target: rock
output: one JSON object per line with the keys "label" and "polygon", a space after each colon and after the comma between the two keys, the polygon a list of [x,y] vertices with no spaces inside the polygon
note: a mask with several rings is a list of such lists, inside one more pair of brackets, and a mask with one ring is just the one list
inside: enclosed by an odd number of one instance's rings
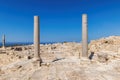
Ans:
{"label": "rock", "polygon": [[107,62],[109,60],[108,55],[109,54],[103,53],[98,53],[97,55],[99,63],[100,62]]}
{"label": "rock", "polygon": [[[81,43],[69,42],[63,43],[45,44],[46,45],[42,44],[40,46],[40,56],[43,62],[42,63],[40,68],[40,61],[37,61],[34,57],[34,47],[33,45],[25,46],[21,46],[7,47],[6,49],[6,53],[4,54],[0,54],[0,80],[45,80],[110,80],[108,79],[115,80],[119,80],[120,78],[120,37],[118,36],[111,36],[109,37],[91,41],[89,44],[89,59],[86,57],[79,57],[82,53],[82,47]],[[90,53],[94,52],[94,55]],[[1,47],[0,50],[2,50]],[[8,54],[8,55],[6,54],[7,52]]]}
{"label": "rock", "polygon": [[14,50],[14,47],[11,47],[11,50]]}
{"label": "rock", "polygon": [[22,48],[21,47],[17,47],[13,50],[16,51],[22,51]]}
{"label": "rock", "polygon": [[32,59],[34,57],[32,56],[28,56],[28,59]]}

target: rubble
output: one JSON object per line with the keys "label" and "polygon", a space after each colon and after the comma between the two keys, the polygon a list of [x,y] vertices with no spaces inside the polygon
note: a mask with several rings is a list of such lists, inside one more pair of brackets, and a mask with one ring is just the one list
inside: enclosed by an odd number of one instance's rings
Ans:
{"label": "rubble", "polygon": [[[89,53],[88,58],[81,57],[82,51],[81,51],[82,46],[81,43],[72,42],[58,43],[42,45],[40,45],[40,54],[43,62],[41,68],[38,64],[39,62],[34,60],[34,49],[33,45],[23,46],[6,47],[6,53],[1,53],[2,52],[2,48],[0,48],[0,76],[0,80],[119,80],[120,76],[120,37],[118,36],[109,36],[111,37],[101,38],[103,39],[94,40],[89,43]],[[93,52],[94,54],[94,55],[92,54]]]}

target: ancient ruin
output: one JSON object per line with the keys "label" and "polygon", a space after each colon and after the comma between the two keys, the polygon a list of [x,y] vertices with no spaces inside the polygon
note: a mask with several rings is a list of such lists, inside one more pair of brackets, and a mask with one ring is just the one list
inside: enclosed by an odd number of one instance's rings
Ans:
{"label": "ancient ruin", "polygon": [[87,57],[88,55],[88,33],[87,26],[88,28],[87,19],[87,14],[83,14],[82,17],[82,57]]}
{"label": "ancient ruin", "polygon": [[[30,45],[18,46],[14,46],[6,47],[6,53],[1,52],[1,51],[4,48],[0,48],[0,75],[0,80],[119,80],[120,78],[120,36],[112,36],[95,40],[90,41],[89,45],[87,39],[88,41],[87,35],[88,37],[87,28],[87,15],[83,13],[82,18],[82,43],[71,42],[67,42],[50,44],[40,44],[40,31],[39,16],[34,16],[34,44]],[[3,47],[5,47],[5,36],[3,36]],[[82,55],[82,58],[79,58],[79,55]],[[40,62],[40,66],[38,66],[38,62]],[[89,56],[90,54],[89,59],[88,58],[88,54]]]}
{"label": "ancient ruin", "polygon": [[2,46],[4,50],[5,48],[5,35],[3,35],[2,40]]}
{"label": "ancient ruin", "polygon": [[39,61],[40,61],[40,66],[42,61],[42,59],[41,61],[40,52],[40,27],[39,20],[39,16],[34,16],[34,58]]}

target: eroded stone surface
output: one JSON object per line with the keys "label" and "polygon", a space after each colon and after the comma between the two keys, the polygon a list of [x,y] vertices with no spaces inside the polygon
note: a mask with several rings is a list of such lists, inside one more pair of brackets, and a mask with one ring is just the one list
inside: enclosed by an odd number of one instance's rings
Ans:
{"label": "eroded stone surface", "polygon": [[[97,40],[91,41],[89,45],[89,54],[92,52],[94,52],[94,57],[93,55],[92,60],[90,60],[87,58],[85,58],[81,57],[81,43],[70,42],[60,43],[50,44],[40,45],[40,51],[43,62],[41,67],[39,67],[39,62],[34,60],[33,55],[34,57],[34,49],[33,45],[23,46],[15,46],[11,48],[11,47],[5,48],[7,49],[3,51],[1,47],[0,50],[0,80],[119,80],[120,78],[120,37],[118,36],[109,36],[111,37],[104,38]],[[22,49],[21,51],[15,49],[18,48]]]}

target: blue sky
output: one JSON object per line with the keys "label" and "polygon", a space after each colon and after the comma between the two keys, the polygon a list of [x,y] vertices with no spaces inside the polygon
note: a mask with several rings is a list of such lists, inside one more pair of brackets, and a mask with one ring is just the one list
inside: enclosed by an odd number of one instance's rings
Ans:
{"label": "blue sky", "polygon": [[81,40],[81,30],[82,26],[81,22],[82,14],[84,13],[88,14],[88,26],[89,40],[96,39],[112,35],[120,35],[120,1],[118,0],[0,0],[0,36],[1,38],[3,33],[4,34],[5,34],[8,42],[32,42],[33,40],[33,16],[35,15],[39,15],[40,17],[40,24],[41,28],[40,32],[41,42],[53,42],[72,41],[76,41],[80,42]]}

